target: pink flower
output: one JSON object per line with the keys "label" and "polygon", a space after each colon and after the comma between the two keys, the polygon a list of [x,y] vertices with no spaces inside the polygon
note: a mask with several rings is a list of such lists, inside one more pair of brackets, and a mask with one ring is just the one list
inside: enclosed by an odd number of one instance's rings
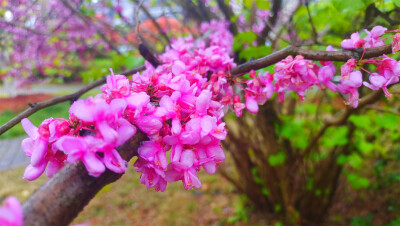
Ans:
{"label": "pink flower", "polygon": [[92,136],[88,136],[81,138],[76,137],[72,136],[65,136],[56,142],[57,147],[61,150],[66,152],[68,155],[67,161],[71,163],[81,160],[84,164],[89,174],[90,175],[96,177],[100,176],[105,170],[105,166],[101,160],[101,158],[97,153],[100,148],[104,147],[104,141],[101,140]]}
{"label": "pink flower", "polygon": [[111,101],[111,99],[116,98],[121,98],[129,96],[131,87],[128,79],[123,75],[115,75],[114,76],[113,71],[110,67],[111,75],[107,77],[107,83],[101,87],[101,91],[103,92],[103,95],[107,102]]}
{"label": "pink flower", "polygon": [[387,86],[391,84],[397,83],[399,80],[398,76],[387,78],[377,73],[372,73],[369,78],[370,83],[366,82],[363,82],[364,85],[369,88],[375,90],[379,90],[381,87],[384,92],[386,97],[391,97],[391,95],[388,91]]}
{"label": "pink flower", "polygon": [[284,92],[290,90],[296,92],[298,95],[300,100],[304,100],[305,91],[312,86],[319,83],[317,74],[318,72],[318,66],[314,63],[308,60],[305,60],[303,56],[299,55],[294,58],[289,56],[275,65],[275,72],[274,76],[275,84],[275,90],[279,93],[279,99],[282,103],[284,100]]}
{"label": "pink flower", "polygon": [[333,92],[337,92],[337,88],[335,84],[331,81],[332,78],[336,72],[336,69],[334,65],[332,64],[328,64],[328,65],[321,67],[318,72],[318,80],[323,84],[329,89]]}
{"label": "pink flower", "polygon": [[361,40],[358,32],[352,34],[350,39],[346,39],[341,42],[341,44],[342,48],[347,49],[349,49],[360,48],[364,46],[365,40],[362,39]]}
{"label": "pink flower", "polygon": [[341,82],[338,86],[339,91],[344,94],[350,94],[348,99],[345,103],[347,104],[351,104],[355,109],[358,105],[359,95],[357,88],[361,86],[363,81],[362,80],[362,73],[359,71],[354,71],[347,75],[342,75],[341,78]]}
{"label": "pink flower", "polygon": [[365,42],[364,46],[367,48],[369,48],[383,46],[385,43],[383,39],[379,39],[385,32],[388,29],[381,26],[375,26],[371,31],[365,30],[367,34],[368,35],[364,38]]}
{"label": "pink flower", "polygon": [[184,150],[181,155],[180,160],[179,162],[175,162],[171,164],[166,172],[165,180],[168,182],[173,182],[179,180],[181,180],[185,189],[189,190],[193,187],[199,188],[201,187],[201,183],[197,176],[197,172],[195,168],[193,167],[195,156],[194,152],[191,150]]}
{"label": "pink flower", "polygon": [[400,33],[396,33],[394,36],[392,44],[392,52],[393,54],[399,51],[400,49]]}
{"label": "pink flower", "polygon": [[13,196],[11,196],[4,200],[3,206],[0,206],[0,225],[5,226],[22,226],[23,224],[23,215],[22,208],[18,200]]}
{"label": "pink flower", "polygon": [[24,178],[28,180],[33,180],[39,177],[44,171],[48,165],[46,176],[51,177],[61,169],[64,165],[67,157],[64,153],[59,151],[53,144],[60,136],[67,134],[70,131],[68,123],[51,118],[44,121],[39,127],[39,129],[32,124],[26,117],[20,122],[30,138],[23,139],[22,143],[22,147],[26,155],[31,158],[31,164],[26,169],[24,173]]}

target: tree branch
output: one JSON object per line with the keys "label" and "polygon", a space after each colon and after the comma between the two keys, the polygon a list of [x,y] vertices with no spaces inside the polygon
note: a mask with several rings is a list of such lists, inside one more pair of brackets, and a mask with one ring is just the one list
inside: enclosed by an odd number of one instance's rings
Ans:
{"label": "tree branch", "polygon": [[160,25],[150,13],[147,9],[147,8],[143,6],[143,5],[138,2],[138,0],[134,0],[134,1],[146,15],[153,23],[156,27],[159,32],[164,38],[167,42],[167,45],[171,48],[170,40],[167,35],[161,27]]}
{"label": "tree branch", "polygon": [[[96,87],[105,83],[106,81],[106,77],[104,77],[92,83],[91,83],[79,90],[74,93],[68,95],[57,97],[41,102],[32,104],[32,106],[16,116],[12,119],[0,127],[0,135],[10,129],[17,124],[24,118],[28,117],[39,110],[62,102],[69,101],[73,101],[77,99],[82,95],[92,89]],[[145,66],[139,66],[139,67],[120,73],[122,74],[131,74],[144,70]]]}
{"label": "tree branch", "polygon": [[[81,161],[73,164],[69,164],[62,169],[55,175],[45,183],[23,204],[24,226],[38,225],[36,226],[51,225],[68,225],[99,191],[105,186],[119,179],[124,174],[118,174],[111,171],[107,170],[100,176],[96,178],[88,175],[85,167]],[[145,134],[138,130],[134,136],[123,145],[117,148],[122,158],[129,162],[132,157],[137,155],[137,150],[141,143],[148,139]]]}
{"label": "tree branch", "polygon": [[[324,51],[301,49],[303,48],[292,46],[288,46],[267,56],[239,65],[231,70],[231,74],[234,76],[238,76],[246,73],[253,69],[253,70],[257,70],[271,65],[276,63],[290,55],[294,56],[297,55],[301,55],[308,59],[312,60],[329,61],[341,61],[345,62],[349,59],[354,58],[359,59],[363,53],[355,50],[331,51]],[[391,44],[390,44],[379,47],[365,49],[364,59],[382,56],[384,54],[388,54],[392,52],[392,48]]]}

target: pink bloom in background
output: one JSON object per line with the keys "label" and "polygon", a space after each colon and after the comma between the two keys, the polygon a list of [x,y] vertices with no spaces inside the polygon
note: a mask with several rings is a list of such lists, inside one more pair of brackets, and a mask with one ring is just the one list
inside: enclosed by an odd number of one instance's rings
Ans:
{"label": "pink bloom in background", "polygon": [[341,42],[341,44],[342,48],[346,49],[363,48],[361,47],[369,48],[382,46],[385,44],[383,39],[380,39],[387,29],[381,26],[376,26],[370,31],[369,31],[365,29],[366,34],[368,35],[362,39],[361,40],[360,36],[358,32],[352,34],[350,39],[346,39]]}
{"label": "pink bloom in background", "polygon": [[383,39],[380,39],[380,37],[384,34],[387,29],[381,26],[375,26],[371,31],[365,30],[367,34],[368,35],[364,38],[365,42],[364,47],[369,48],[383,46],[385,43]]}
{"label": "pink bloom in background", "polygon": [[5,226],[22,226],[23,224],[23,216],[22,207],[16,197],[11,196],[7,198],[6,198],[1,207],[0,205],[0,225]]}
{"label": "pink bloom in background", "polygon": [[359,48],[363,47],[365,43],[365,40],[361,39],[359,33],[357,32],[352,34],[350,39],[346,39],[341,42],[341,44],[342,48],[346,49],[350,49]]}
{"label": "pink bloom in background", "polygon": [[391,97],[391,95],[388,91],[387,86],[399,82],[400,68],[400,63],[384,55],[384,57],[378,65],[377,68],[378,73],[372,73],[369,78],[370,82],[370,83],[366,82],[362,83],[369,88],[374,90],[378,90],[381,88],[384,92],[386,97]]}
{"label": "pink bloom in background", "polygon": [[341,78],[341,82],[338,86],[339,91],[344,94],[349,94],[349,96],[348,100],[346,100],[345,104],[351,104],[355,109],[358,105],[359,95],[359,93],[357,88],[361,86],[363,81],[362,78],[362,73],[359,71],[354,71],[346,75],[342,75]]}
{"label": "pink bloom in background", "polygon": [[392,52],[393,54],[399,51],[400,49],[400,33],[396,33],[394,36],[392,44]]}

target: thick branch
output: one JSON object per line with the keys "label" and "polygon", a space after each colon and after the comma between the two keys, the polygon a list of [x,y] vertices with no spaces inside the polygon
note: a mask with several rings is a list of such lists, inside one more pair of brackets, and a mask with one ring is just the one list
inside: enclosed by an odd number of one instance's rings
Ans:
{"label": "thick branch", "polygon": [[[23,205],[24,223],[25,226],[38,225],[36,226],[55,225],[68,225],[99,191],[106,185],[116,181],[123,175],[108,170],[97,178],[88,175],[83,163],[79,162],[66,166],[37,190]],[[138,133],[135,135],[123,145],[117,148],[122,157],[128,161],[133,157],[137,155],[137,150],[141,142],[147,140],[147,136],[139,130]]]}
{"label": "thick branch", "polygon": [[[297,55],[301,55],[308,59],[312,60],[329,61],[342,61],[344,62],[352,58],[360,59],[362,52],[361,50],[360,52],[347,50],[341,51],[323,51],[303,49],[299,47],[292,46],[288,46],[267,56],[239,65],[231,70],[231,75],[237,76],[248,72],[253,69],[253,70],[257,70],[271,65],[276,63],[290,55],[294,56]],[[371,48],[366,49],[364,56],[365,59],[370,58],[382,56],[384,54],[388,54],[392,52],[392,48],[391,44],[390,44],[379,47]]]}
{"label": "thick branch", "polygon": [[[0,135],[10,129],[17,124],[24,118],[28,117],[39,110],[62,102],[69,101],[73,101],[77,99],[82,95],[92,89],[106,82],[106,77],[104,77],[94,82],[89,84],[76,92],[68,95],[57,97],[41,102],[30,105],[32,106],[23,112],[16,116],[12,119],[0,127]],[[139,67],[120,73],[123,74],[133,74],[142,70],[144,70],[144,66],[139,66]]]}

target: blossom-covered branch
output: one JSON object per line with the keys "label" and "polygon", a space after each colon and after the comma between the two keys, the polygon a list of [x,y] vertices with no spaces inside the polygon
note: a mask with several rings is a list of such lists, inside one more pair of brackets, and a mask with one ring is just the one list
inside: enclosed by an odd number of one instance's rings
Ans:
{"label": "blossom-covered branch", "polygon": [[[256,70],[261,69],[274,64],[291,55],[293,56],[300,55],[304,56],[305,59],[323,61],[339,61],[344,62],[352,58],[359,59],[361,58],[363,51],[362,49],[353,50],[333,51],[323,51],[304,49],[300,47],[292,46],[288,46],[284,48],[266,56],[258,59],[241,64],[231,70],[231,75],[238,76],[247,73],[251,70]],[[371,48],[366,49],[363,58],[365,59],[377,57],[387,54],[392,53],[392,44]]]}
{"label": "blossom-covered branch", "polygon": [[[37,225],[68,225],[89,202],[104,186],[117,180],[123,175],[109,170],[105,171],[100,177],[93,177],[88,175],[85,167],[81,161],[64,167],[59,173],[49,180],[26,201],[23,205],[24,226]],[[132,157],[137,155],[137,150],[141,143],[147,139],[147,136],[141,132],[140,131],[123,145],[118,148],[119,153],[124,160],[129,161]]]}
{"label": "blossom-covered branch", "polygon": [[[38,111],[44,108],[52,106],[56,104],[68,101],[73,101],[77,100],[80,96],[94,88],[98,87],[106,82],[106,77],[103,78],[91,83],[77,91],[71,94],[53,98],[42,102],[31,104],[29,108],[28,108],[23,112],[19,114],[9,121],[0,127],[0,135],[10,129],[17,124],[24,118],[26,118]],[[133,74],[138,72],[144,70],[144,66],[139,66],[139,67],[123,72],[125,74]]]}

